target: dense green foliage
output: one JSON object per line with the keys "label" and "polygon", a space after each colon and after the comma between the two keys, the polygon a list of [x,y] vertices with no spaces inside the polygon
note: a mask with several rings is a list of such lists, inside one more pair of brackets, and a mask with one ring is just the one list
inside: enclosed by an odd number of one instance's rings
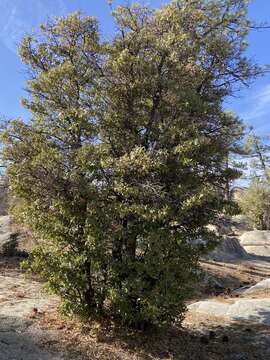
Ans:
{"label": "dense green foliage", "polygon": [[269,169],[270,159],[270,151],[269,136],[258,136],[253,132],[246,137],[245,146],[246,156],[248,159],[248,173],[250,180],[250,184],[239,200],[242,211],[247,217],[251,226],[257,229],[264,230],[270,230],[270,173]]}
{"label": "dense green foliage", "polygon": [[35,37],[25,37],[20,48],[20,56],[29,69],[28,99],[23,99],[23,105],[33,114],[27,123],[20,120],[11,121],[3,135],[5,144],[3,154],[7,164],[11,188],[18,201],[14,212],[41,240],[40,246],[33,251],[30,260],[31,268],[40,273],[51,289],[62,297],[64,311],[81,315],[108,314],[130,325],[149,323],[166,323],[182,318],[185,300],[189,294],[197,277],[199,257],[215,244],[216,238],[207,225],[214,223],[219,213],[232,205],[223,196],[225,185],[239,174],[226,163],[228,153],[239,136],[239,122],[234,116],[221,110],[224,98],[232,94],[237,84],[247,82],[260,71],[243,56],[249,23],[246,19],[247,2],[243,0],[198,1],[183,0],[175,1],[156,10],[141,6],[119,7],[113,14],[118,28],[111,42],[100,41],[97,21],[91,17],[82,17],[77,12],[65,18],[58,18],[41,27],[41,33]]}
{"label": "dense green foliage", "polygon": [[243,212],[247,217],[249,221],[250,225],[256,229],[263,230],[270,230],[270,187],[268,182],[262,181],[254,178],[247,190],[244,191],[240,199],[240,206]]}

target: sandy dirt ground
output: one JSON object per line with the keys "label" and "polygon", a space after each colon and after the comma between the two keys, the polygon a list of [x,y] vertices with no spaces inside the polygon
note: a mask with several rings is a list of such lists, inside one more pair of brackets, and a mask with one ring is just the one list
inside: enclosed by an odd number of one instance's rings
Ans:
{"label": "sandy dirt ground", "polygon": [[[150,360],[154,359],[171,360],[259,360],[270,359],[270,327],[247,322],[230,322],[225,318],[192,313],[188,312],[182,328],[171,328],[162,333],[151,332],[147,334],[133,333],[121,328],[117,328],[111,324],[81,323],[75,320],[65,320],[57,312],[58,299],[45,294],[42,290],[41,284],[34,278],[26,278],[19,268],[17,258],[1,258],[0,263],[0,360],[66,360],[95,359],[108,360],[112,359],[131,360]],[[203,268],[220,282],[233,290],[244,284],[253,284],[268,277],[270,272],[270,265],[266,262],[243,262],[236,264],[217,263],[209,261],[202,264]],[[202,293],[200,298],[211,299],[227,302],[233,301],[235,297],[224,285],[224,292],[218,295]],[[251,297],[265,296],[266,294],[255,295]]]}
{"label": "sandy dirt ground", "polygon": [[[59,315],[57,309],[59,302],[57,298],[47,295],[42,289],[42,284],[34,277],[29,278],[21,271],[19,266],[20,258],[0,256],[0,360],[82,360],[86,359],[115,360],[261,360],[270,359],[270,327],[255,322],[243,321],[230,321],[225,317],[219,317],[188,311],[182,327],[172,327],[159,332],[152,330],[146,333],[133,332],[106,321],[104,323],[86,322],[65,319]],[[256,284],[262,280],[270,278],[270,259],[257,256],[249,259],[242,259],[226,262],[207,260],[202,261],[201,265],[204,272],[206,281],[202,281],[189,304],[199,301],[211,300],[229,304],[243,298],[254,299],[270,299],[269,291],[244,295],[239,289]],[[7,229],[2,225],[0,229],[0,235],[5,242]],[[270,310],[266,308],[266,312],[270,315]]]}
{"label": "sandy dirt ground", "polygon": [[55,350],[52,345],[58,337],[56,331],[44,330],[40,327],[38,321],[39,317],[48,314],[56,309],[58,302],[56,298],[44,294],[41,289],[41,285],[37,280],[27,278],[20,270],[17,258],[1,258],[0,261],[0,360],[57,360],[80,359],[77,356]]}

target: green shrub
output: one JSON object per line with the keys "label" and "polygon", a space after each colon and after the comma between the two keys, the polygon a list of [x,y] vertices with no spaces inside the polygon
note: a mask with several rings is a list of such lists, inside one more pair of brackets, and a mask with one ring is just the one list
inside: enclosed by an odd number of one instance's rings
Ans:
{"label": "green shrub", "polygon": [[270,230],[270,187],[267,182],[254,179],[251,184],[247,190],[245,190],[243,194],[239,200],[242,211],[247,217],[250,224],[253,227],[260,230]]}

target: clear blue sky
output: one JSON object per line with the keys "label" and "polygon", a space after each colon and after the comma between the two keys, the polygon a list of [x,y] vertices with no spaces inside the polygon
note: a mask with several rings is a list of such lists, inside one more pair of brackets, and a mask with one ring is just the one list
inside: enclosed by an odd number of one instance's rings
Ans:
{"label": "clear blue sky", "polygon": [[[24,93],[25,81],[27,77],[23,66],[16,52],[18,42],[25,33],[30,32],[37,27],[39,23],[46,21],[48,17],[56,15],[64,15],[68,13],[79,9],[86,14],[97,16],[101,24],[101,29],[104,36],[109,37],[113,30],[113,23],[110,13],[110,9],[107,4],[107,0],[0,0],[0,57],[1,61],[0,72],[0,88],[1,92],[0,101],[0,113],[8,118],[21,116],[26,118],[27,114],[20,106],[20,98]],[[253,125],[259,132],[265,132],[270,133],[270,74],[257,80],[248,89],[244,89],[238,93],[237,98],[231,99],[225,106],[235,111],[246,122]],[[252,32],[249,37],[250,46],[247,54],[261,64],[270,63],[270,29],[257,32]],[[250,18],[259,22],[266,22],[270,23],[270,0],[253,0],[250,9]],[[157,8],[164,1],[160,0],[151,0],[147,2]],[[114,6],[124,2],[120,0],[113,0]]]}

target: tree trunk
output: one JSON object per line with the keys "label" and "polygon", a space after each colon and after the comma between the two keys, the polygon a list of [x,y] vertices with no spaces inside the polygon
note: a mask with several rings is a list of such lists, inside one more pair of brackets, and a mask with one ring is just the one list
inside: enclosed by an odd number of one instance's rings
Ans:
{"label": "tree trunk", "polygon": [[84,299],[87,306],[90,311],[95,309],[96,307],[96,303],[94,297],[95,293],[93,288],[92,286],[92,282],[91,275],[92,277],[91,270],[91,263],[89,259],[88,261],[86,261],[84,265],[85,269],[85,272],[87,276],[88,282],[86,291],[84,293]]}

